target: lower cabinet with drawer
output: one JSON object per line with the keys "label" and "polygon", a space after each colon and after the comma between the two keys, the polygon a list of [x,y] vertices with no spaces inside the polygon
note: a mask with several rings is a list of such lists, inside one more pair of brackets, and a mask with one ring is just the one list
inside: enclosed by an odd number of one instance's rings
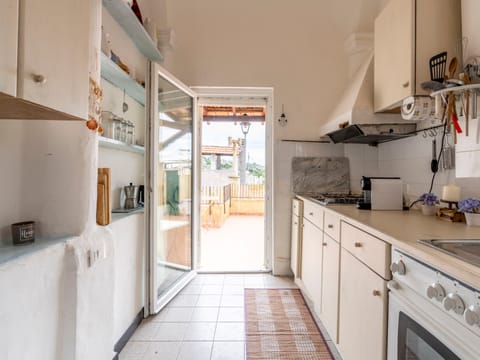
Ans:
{"label": "lower cabinet with drawer", "polygon": [[302,247],[302,252],[301,273],[304,289],[307,293],[307,295],[314,304],[314,309],[317,314],[320,313],[322,288],[322,267],[323,245],[323,232],[315,224],[311,223],[308,219],[304,218],[303,224]]}
{"label": "lower cabinet with drawer", "polygon": [[340,275],[338,347],[344,360],[382,360],[386,358],[387,321],[388,295],[386,284],[390,274],[386,265],[389,261],[390,245],[371,235],[342,221],[341,228],[341,256]]}

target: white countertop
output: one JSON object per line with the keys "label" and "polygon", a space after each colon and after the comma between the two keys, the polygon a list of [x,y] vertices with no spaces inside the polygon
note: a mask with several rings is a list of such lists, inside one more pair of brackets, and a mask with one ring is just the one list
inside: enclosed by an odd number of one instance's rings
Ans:
{"label": "white countertop", "polygon": [[[341,216],[345,221],[391,244],[406,253],[475,288],[480,290],[480,267],[473,265],[438,250],[416,242],[420,239],[480,239],[480,227],[468,226],[463,223],[454,223],[439,219],[435,216],[425,216],[419,211],[414,210],[406,211],[391,211],[359,210],[353,205],[329,205],[324,208]],[[304,200],[309,200],[308,197],[298,197]]]}

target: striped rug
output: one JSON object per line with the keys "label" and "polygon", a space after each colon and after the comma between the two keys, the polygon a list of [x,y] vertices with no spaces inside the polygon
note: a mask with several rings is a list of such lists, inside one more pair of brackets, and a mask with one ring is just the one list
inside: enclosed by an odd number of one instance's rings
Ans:
{"label": "striped rug", "polygon": [[296,289],[245,289],[245,309],[246,323],[245,327],[246,337],[246,351],[247,359],[312,360],[334,360],[306,305],[300,290]]}

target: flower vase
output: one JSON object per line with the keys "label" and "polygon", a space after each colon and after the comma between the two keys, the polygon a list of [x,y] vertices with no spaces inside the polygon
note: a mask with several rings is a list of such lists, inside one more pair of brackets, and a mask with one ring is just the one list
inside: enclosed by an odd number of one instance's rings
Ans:
{"label": "flower vase", "polygon": [[424,215],[431,216],[435,215],[436,210],[436,206],[434,205],[430,205],[422,204],[421,208]]}
{"label": "flower vase", "polygon": [[465,212],[464,215],[465,213],[466,222],[468,226],[480,226],[480,213],[471,213]]}

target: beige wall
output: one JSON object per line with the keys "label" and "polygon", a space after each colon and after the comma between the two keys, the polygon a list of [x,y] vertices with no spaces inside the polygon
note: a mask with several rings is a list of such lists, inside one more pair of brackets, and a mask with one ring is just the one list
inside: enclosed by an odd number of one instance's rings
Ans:
{"label": "beige wall", "polygon": [[319,125],[328,115],[347,82],[347,61],[343,48],[344,41],[351,32],[373,31],[373,20],[387,0],[345,0],[329,1],[307,0],[298,1],[282,0],[206,0],[198,1],[176,0],[160,0],[155,11],[166,10],[167,18],[155,14],[163,23],[161,27],[171,26],[176,34],[174,51],[165,53],[166,59],[163,65],[189,86],[265,86],[274,88],[274,119],[279,118],[283,103],[289,124],[281,128],[276,122],[274,129],[274,213],[274,238],[273,261],[275,274],[288,274],[290,250],[290,163],[293,156],[316,156],[343,155],[343,146],[294,144],[281,143],[280,139],[319,139]]}

